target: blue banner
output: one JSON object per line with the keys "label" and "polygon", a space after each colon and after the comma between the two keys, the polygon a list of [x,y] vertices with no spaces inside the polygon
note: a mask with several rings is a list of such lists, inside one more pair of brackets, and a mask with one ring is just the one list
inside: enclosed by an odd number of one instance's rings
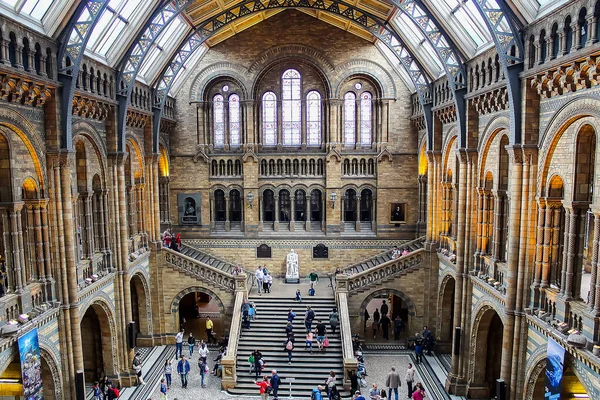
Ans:
{"label": "blue banner", "polygon": [[22,376],[24,395],[25,400],[39,400],[43,399],[43,395],[41,369],[41,362],[37,328],[30,331],[18,339],[18,343]]}
{"label": "blue banner", "polygon": [[556,400],[560,400],[561,385],[563,377],[565,352],[565,349],[552,339],[549,336],[548,340],[547,353],[546,372],[545,399]]}

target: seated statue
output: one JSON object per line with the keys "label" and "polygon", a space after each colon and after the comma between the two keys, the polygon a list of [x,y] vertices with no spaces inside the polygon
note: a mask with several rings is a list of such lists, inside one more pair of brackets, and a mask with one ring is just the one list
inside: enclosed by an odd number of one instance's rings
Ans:
{"label": "seated statue", "polygon": [[298,254],[292,248],[290,252],[286,255],[286,282],[299,282]]}

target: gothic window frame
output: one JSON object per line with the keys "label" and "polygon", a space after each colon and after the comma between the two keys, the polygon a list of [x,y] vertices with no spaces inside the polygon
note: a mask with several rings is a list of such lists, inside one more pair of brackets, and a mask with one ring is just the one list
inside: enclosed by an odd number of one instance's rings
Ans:
{"label": "gothic window frame", "polygon": [[222,149],[225,147],[226,126],[225,128],[225,101],[224,96],[220,93],[218,93],[213,96],[212,101],[213,142],[214,147]]}
{"label": "gothic window frame", "polygon": [[[322,143],[322,101],[322,96],[320,92],[316,90],[310,90],[306,95],[306,138],[307,146],[312,147],[319,147]],[[317,106],[313,108],[311,102],[317,103]],[[318,115],[313,115],[314,112]],[[314,138],[316,135],[316,141]],[[310,98],[314,96],[317,97]]]}
{"label": "gothic window frame", "polygon": [[302,116],[302,91],[303,82],[302,75],[296,68],[288,68],[281,74],[281,129],[282,145],[286,147],[297,147],[302,145],[302,129],[303,125]]}
{"label": "gothic window frame", "polygon": [[[355,146],[356,140],[356,125],[357,121],[356,102],[356,93],[352,91],[349,91],[344,94],[343,113],[344,130],[343,134],[344,140],[344,146],[351,147]],[[351,136],[352,141],[349,141]]]}
{"label": "gothic window frame", "polygon": [[[278,119],[277,94],[273,91],[265,91],[261,97],[262,121],[261,119],[262,131],[262,142],[264,146],[276,146],[278,143]],[[267,107],[267,102],[273,105],[272,107]],[[267,119],[267,113],[269,112],[271,118]],[[267,98],[268,96],[272,96],[272,98]]]}

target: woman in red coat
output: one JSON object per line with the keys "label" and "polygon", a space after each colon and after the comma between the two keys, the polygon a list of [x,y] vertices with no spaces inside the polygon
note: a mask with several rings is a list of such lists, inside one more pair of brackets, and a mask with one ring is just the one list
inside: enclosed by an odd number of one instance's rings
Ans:
{"label": "woman in red coat", "polygon": [[261,399],[264,400],[268,400],[268,396],[267,389],[270,385],[269,381],[267,376],[264,376],[262,382],[259,382],[255,381],[255,385],[259,386],[260,390]]}

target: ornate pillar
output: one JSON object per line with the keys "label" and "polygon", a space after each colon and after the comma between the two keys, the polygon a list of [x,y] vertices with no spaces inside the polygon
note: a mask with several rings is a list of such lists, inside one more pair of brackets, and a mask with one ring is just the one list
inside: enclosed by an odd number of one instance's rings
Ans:
{"label": "ornate pillar", "polygon": [[[33,206],[34,227],[35,245],[36,261],[38,280],[41,282],[45,282],[46,278],[45,273],[44,260],[43,239],[42,232],[41,207],[39,203]],[[47,297],[46,293],[43,294]]]}
{"label": "ornate pillar", "polygon": [[20,260],[21,270],[21,280],[24,287],[28,284],[27,273],[27,269],[29,266],[26,260],[24,251],[25,245],[23,238],[22,214],[23,212],[27,213],[27,209],[25,207],[24,211],[22,206],[17,212],[16,225],[17,226],[18,256]]}
{"label": "ornate pillar", "polygon": [[[155,241],[160,241],[160,237],[161,232],[160,225],[160,209],[159,186],[160,186],[159,179],[159,172],[158,168],[159,164],[159,155],[153,155],[152,169],[151,178],[153,182],[153,192],[149,195],[153,196],[153,206],[154,232],[153,236]],[[168,199],[168,192],[166,195]]]}
{"label": "ornate pillar", "polygon": [[262,194],[259,193],[258,198],[258,229],[259,231],[263,231],[263,211],[262,213],[263,205],[263,198]]}
{"label": "ornate pillar", "polygon": [[230,220],[230,195],[228,192],[225,197],[225,210],[226,216],[225,225],[225,229],[228,233],[230,230],[231,223]]}
{"label": "ornate pillar", "polygon": [[24,70],[22,52],[23,54],[23,45],[18,43],[16,43],[14,47],[15,47],[15,62],[13,66],[19,70]]}
{"label": "ornate pillar", "polygon": [[[569,218],[565,224],[568,228],[565,233],[565,238],[564,251],[566,254],[566,264],[563,264],[563,271],[566,266],[566,271],[561,286],[561,292],[564,296],[565,300],[571,300],[576,296],[573,292],[573,284],[574,268],[576,252],[576,238],[577,234],[576,230],[577,218],[578,218],[577,211],[572,208],[568,208],[568,212]],[[566,206],[564,210],[567,210]]]}
{"label": "ornate pillar", "polygon": [[295,203],[296,197],[294,192],[294,195],[290,194],[290,206],[291,214],[289,223],[289,227],[290,231],[294,231],[295,229]]}
{"label": "ornate pillar", "polygon": [[0,39],[0,64],[2,64],[10,67],[11,65],[9,54],[9,40],[8,40],[4,38]]}
{"label": "ornate pillar", "polygon": [[571,26],[574,37],[572,43],[572,47],[570,50],[571,53],[581,48],[582,47],[581,42],[581,28],[578,23],[576,18],[572,23]]}
{"label": "ornate pillar", "polygon": [[19,255],[20,247],[19,240],[18,221],[20,218],[20,210],[23,205],[22,203],[18,204],[14,204],[13,208],[9,210],[10,220],[10,235],[11,239],[12,261],[13,273],[15,278],[14,282],[16,291],[20,292],[24,285],[23,278],[21,270],[23,267],[21,263],[21,258]]}
{"label": "ornate pillar", "polygon": [[597,18],[592,14],[587,17],[588,25],[588,39],[586,44],[584,45],[589,46],[597,42],[598,42],[597,31],[596,33],[597,27]]}
{"label": "ornate pillar", "polygon": [[531,288],[532,293],[531,298],[531,306],[535,308],[540,307],[542,303],[541,299],[542,295],[540,291],[543,265],[543,254],[544,232],[546,211],[545,209],[546,205],[544,199],[539,198],[538,201],[538,214],[537,221],[538,221],[536,237],[536,247],[535,262],[534,279]]}
{"label": "ornate pillar", "polygon": [[377,228],[377,214],[376,203],[377,205],[376,198],[376,194],[373,194],[371,200],[371,228],[372,232],[376,232]]}
{"label": "ornate pillar", "polygon": [[306,211],[305,225],[305,229],[307,232],[311,231],[311,204],[311,196],[307,194],[306,199],[306,207],[307,213]]}
{"label": "ornate pillar", "polygon": [[[550,278],[558,279],[556,275],[559,271],[557,270],[559,263],[558,254],[559,256],[560,228],[560,217],[561,211],[560,207],[556,207],[553,211],[553,221],[551,237],[551,246],[550,251],[551,255],[550,260]],[[554,281],[549,283],[555,283]]]}
{"label": "ornate pillar", "polygon": [[341,218],[340,219],[340,232],[344,232],[345,230],[345,214],[344,209],[345,211],[345,196],[341,196],[340,205]]}
{"label": "ornate pillar", "polygon": [[274,195],[275,211],[274,226],[273,224],[274,231],[278,231],[279,229],[279,196],[277,193],[276,195]]}
{"label": "ornate pillar", "polygon": [[54,281],[52,269],[52,259],[50,253],[50,238],[48,216],[47,208],[48,204],[48,199],[42,203],[41,208],[41,215],[42,231],[44,255],[44,268],[45,272],[44,274],[46,282],[46,301],[51,301],[55,299],[54,288]]}
{"label": "ornate pillar", "polygon": [[355,229],[358,233],[361,229],[360,225],[361,205],[361,196],[357,196],[356,199],[355,219]]}
{"label": "ornate pillar", "polygon": [[494,203],[493,226],[492,257],[497,260],[501,260],[502,258],[500,254],[501,249],[502,223],[502,197],[499,191],[494,191]]}
{"label": "ornate pillar", "polygon": [[[546,214],[544,220],[543,250],[542,257],[542,273],[541,288],[548,288],[549,286],[550,255],[551,248],[552,228],[552,221],[553,209],[556,205],[551,204],[547,202],[546,209]],[[545,294],[543,297],[545,298]]]}
{"label": "ornate pillar", "polygon": [[593,243],[592,252],[591,270],[588,307],[593,311],[596,300],[596,294],[595,287],[597,283],[598,279],[598,263],[600,235],[600,210],[596,209],[593,209],[594,221]]}

